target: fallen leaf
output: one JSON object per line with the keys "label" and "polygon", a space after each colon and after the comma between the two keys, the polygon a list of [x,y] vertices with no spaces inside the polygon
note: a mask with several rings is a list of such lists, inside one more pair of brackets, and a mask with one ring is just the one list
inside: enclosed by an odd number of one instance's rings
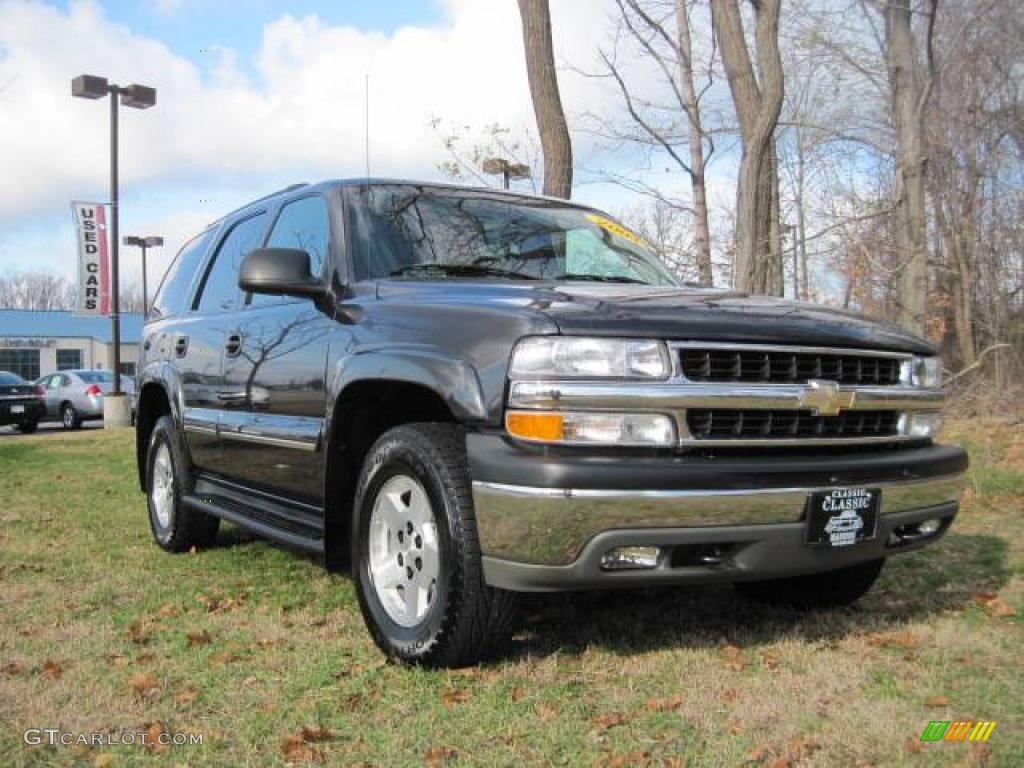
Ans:
{"label": "fallen leaf", "polygon": [[209,632],[206,629],[198,631],[190,632],[187,633],[187,643],[188,647],[211,644],[212,638]]}
{"label": "fallen leaf", "polygon": [[916,636],[910,631],[903,631],[901,632],[877,633],[869,635],[867,641],[869,645],[876,647],[901,647],[906,649],[910,649],[916,647],[918,643]]}
{"label": "fallen leaf", "polygon": [[925,705],[929,707],[947,707],[950,703],[950,699],[945,696],[932,696],[925,701]]}
{"label": "fallen leaf", "polygon": [[45,678],[51,680],[59,680],[62,674],[62,669],[60,665],[51,659],[46,659],[43,663],[41,669],[41,675]]}
{"label": "fallen leaf", "polygon": [[3,665],[0,669],[4,674],[16,675],[24,672],[26,668],[21,662],[13,661]]}
{"label": "fallen leaf", "polygon": [[139,664],[147,664],[151,662],[155,659],[155,654],[151,652],[146,652],[140,654],[135,657],[135,662]]}
{"label": "fallen leaf", "polygon": [[148,673],[137,673],[130,678],[130,685],[136,693],[141,696],[146,696],[153,692],[157,687],[157,682],[154,676]]}
{"label": "fallen leaf", "polygon": [[282,740],[280,750],[282,755],[286,761],[290,763],[305,762],[312,762],[317,759],[318,753],[314,749],[304,742],[301,736],[293,735],[287,735]]}
{"label": "fallen leaf", "polygon": [[821,746],[818,743],[806,737],[796,737],[786,744],[785,751],[786,755],[801,760],[807,758]]}
{"label": "fallen leaf", "polygon": [[993,595],[982,601],[981,601],[984,609],[989,615],[998,618],[1002,618],[1015,616],[1018,612],[1014,608],[997,596]]}
{"label": "fallen leaf", "polygon": [[727,689],[722,692],[721,697],[723,701],[727,701],[731,702],[737,700],[739,696],[738,690],[734,689]]}
{"label": "fallen leaf", "polygon": [[188,704],[198,698],[201,692],[197,688],[187,687],[174,696],[174,701],[180,704]]}
{"label": "fallen leaf", "polygon": [[155,753],[161,753],[167,750],[169,745],[160,743],[159,738],[164,731],[163,724],[158,721],[149,725],[146,731],[147,736],[146,747]]}
{"label": "fallen leaf", "polygon": [[469,692],[463,689],[458,689],[450,687],[446,687],[441,693],[440,698],[445,707],[452,707],[453,705],[466,702],[470,697]]}
{"label": "fallen leaf", "polygon": [[759,745],[752,748],[746,753],[745,757],[748,762],[762,762],[772,755],[773,751],[772,747],[768,745]]}
{"label": "fallen leaf", "polygon": [[923,746],[920,740],[909,736],[904,743],[904,751],[908,753],[915,754],[921,753],[923,750]]}
{"label": "fallen leaf", "polygon": [[126,638],[131,642],[138,645],[145,644],[150,640],[147,631],[140,621],[136,621],[129,626],[125,633]]}
{"label": "fallen leaf", "polygon": [[446,746],[436,746],[428,749],[423,756],[424,761],[429,765],[434,766],[442,764],[455,757],[458,753],[456,749]]}
{"label": "fallen leaf", "polygon": [[535,713],[539,719],[545,722],[552,720],[557,714],[557,712],[553,706],[547,703],[541,702],[535,706]]}
{"label": "fallen leaf", "polygon": [[747,665],[741,649],[737,646],[731,643],[722,647],[721,652],[725,658],[728,666],[735,671],[742,671]]}
{"label": "fallen leaf", "polygon": [[517,702],[523,698],[524,694],[523,690],[520,686],[516,686],[512,688],[510,694],[510,698],[512,702]]}
{"label": "fallen leaf", "polygon": [[591,723],[598,729],[603,730],[607,730],[624,724],[629,720],[624,714],[617,712],[602,715],[591,719]]}
{"label": "fallen leaf", "polygon": [[628,766],[640,766],[649,764],[650,753],[642,750],[635,750],[628,753],[609,756],[604,762],[598,763],[606,768],[625,768]]}
{"label": "fallen leaf", "polygon": [[324,725],[315,726],[303,725],[300,731],[302,739],[307,742],[320,742],[330,740],[332,736],[331,731]]}
{"label": "fallen leaf", "polygon": [[774,670],[778,668],[780,663],[779,656],[773,652],[769,651],[763,651],[760,655],[762,665],[769,670]]}
{"label": "fallen leaf", "polygon": [[648,700],[646,705],[648,710],[652,712],[666,712],[678,710],[682,705],[682,696],[677,696],[667,699],[661,699],[653,698]]}

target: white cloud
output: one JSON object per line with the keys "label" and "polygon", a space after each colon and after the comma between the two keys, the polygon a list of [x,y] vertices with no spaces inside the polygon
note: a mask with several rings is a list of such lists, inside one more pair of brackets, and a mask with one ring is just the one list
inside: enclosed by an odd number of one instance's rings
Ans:
{"label": "white cloud", "polygon": [[[74,2],[66,12],[39,3],[14,0],[0,4],[4,24],[0,28],[0,83],[12,80],[0,97],[0,167],[0,219],[11,219],[62,205],[71,198],[102,194],[106,182],[108,116],[104,104],[70,98],[70,79],[83,71],[105,75],[118,82],[142,82],[158,88],[158,106],[147,111],[121,110],[123,184],[189,178],[198,187],[222,174],[262,174],[287,170],[297,178],[359,174],[364,168],[364,77],[370,75],[371,171],[376,175],[431,176],[444,151],[427,124],[432,114],[469,126],[497,121],[519,131],[533,126],[516,3],[473,0],[447,0],[448,22],[434,27],[402,27],[387,35],[326,24],[316,17],[282,17],[267,25],[256,57],[243,68],[233,51],[224,51],[211,71],[204,72],[160,42],[141,36],[114,22],[93,2]],[[572,16],[556,26],[559,58],[574,56],[588,47],[603,19],[592,3],[574,0],[556,5],[556,18]],[[584,108],[601,95],[594,87],[565,74],[567,109]]]}
{"label": "white cloud", "polygon": [[[0,89],[0,154],[0,222],[0,270],[41,266],[69,274],[74,263],[74,242],[67,205],[69,200],[107,198],[108,104],[70,98],[70,79],[81,73],[100,74],[120,83],[141,82],[158,88],[158,104],[148,111],[121,111],[122,233],[163,234],[168,246],[154,256],[150,284],[182,242],[207,222],[248,200],[293,181],[364,175],[364,76],[370,75],[370,155],[372,175],[437,179],[446,152],[428,122],[435,115],[449,124],[474,128],[497,122],[519,134],[535,131],[516,3],[511,0],[443,0],[445,21],[429,26],[404,26],[386,34],[285,15],[265,25],[257,50],[248,60],[235,50],[221,49],[200,67],[165,44],[120,25],[93,0],[73,0],[67,10],[28,0],[0,0]],[[552,0],[554,42],[564,105],[573,127],[584,112],[609,112],[619,108],[618,96],[607,83],[579,76],[571,67],[593,68],[597,45],[608,40],[612,0]],[[578,197],[617,211],[625,206],[626,194],[611,187],[579,186]],[[575,131],[574,152],[581,166],[594,161],[589,134]],[[127,283],[139,280],[137,259],[126,253],[122,270]]]}

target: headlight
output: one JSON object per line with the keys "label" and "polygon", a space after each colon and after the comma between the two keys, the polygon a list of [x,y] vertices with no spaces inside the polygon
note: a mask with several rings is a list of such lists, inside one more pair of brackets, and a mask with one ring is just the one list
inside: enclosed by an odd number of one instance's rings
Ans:
{"label": "headlight", "polygon": [[901,382],[916,387],[941,387],[941,367],[940,360],[936,357],[920,357],[916,356],[903,362],[901,369]]}
{"label": "headlight", "polygon": [[533,442],[577,445],[581,444],[629,446],[672,446],[675,442],[675,433],[672,420],[663,414],[637,413],[508,411],[505,419],[506,429],[511,436]]}
{"label": "headlight", "polygon": [[649,379],[668,378],[670,368],[667,350],[664,344],[658,341],[552,336],[527,338],[518,343],[513,353],[510,369],[510,378],[533,378],[542,377]]}
{"label": "headlight", "polygon": [[935,436],[942,424],[942,413],[937,411],[903,413],[900,417],[898,425],[898,431],[900,435],[918,438],[930,438]]}

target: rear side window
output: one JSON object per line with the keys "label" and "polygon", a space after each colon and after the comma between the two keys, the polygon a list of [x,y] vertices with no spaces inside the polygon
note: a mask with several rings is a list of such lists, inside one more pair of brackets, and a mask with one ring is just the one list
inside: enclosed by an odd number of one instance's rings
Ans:
{"label": "rear side window", "polygon": [[168,270],[152,303],[151,311],[160,316],[178,314],[187,309],[193,286],[216,230],[210,229],[192,239],[181,249]]}
{"label": "rear side window", "polygon": [[242,260],[252,250],[259,246],[266,216],[262,213],[241,221],[234,226],[223,241],[206,276],[199,300],[198,309],[203,312],[217,312],[234,310],[239,306],[241,293],[238,284],[238,276]]}

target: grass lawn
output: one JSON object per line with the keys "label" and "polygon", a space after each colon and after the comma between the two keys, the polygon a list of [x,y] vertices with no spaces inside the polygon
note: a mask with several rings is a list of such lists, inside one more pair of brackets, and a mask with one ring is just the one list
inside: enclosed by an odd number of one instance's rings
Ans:
{"label": "grass lawn", "polygon": [[[923,552],[891,559],[878,585],[856,608],[808,615],[753,606],[726,587],[535,597],[526,601],[509,658],[491,665],[455,673],[408,669],[384,663],[363,628],[351,583],[301,556],[224,527],[218,548],[193,554],[169,556],[152,544],[134,468],[132,433],[101,432],[0,438],[0,765],[267,765],[308,762],[329,765],[654,765],[683,766],[1024,765],[1024,427],[976,423],[951,425],[948,436],[970,447],[971,483],[958,521],[941,543]],[[24,729],[50,727],[72,732],[183,732],[203,735],[202,746],[25,746]],[[920,743],[929,720],[997,720],[988,743]]]}

